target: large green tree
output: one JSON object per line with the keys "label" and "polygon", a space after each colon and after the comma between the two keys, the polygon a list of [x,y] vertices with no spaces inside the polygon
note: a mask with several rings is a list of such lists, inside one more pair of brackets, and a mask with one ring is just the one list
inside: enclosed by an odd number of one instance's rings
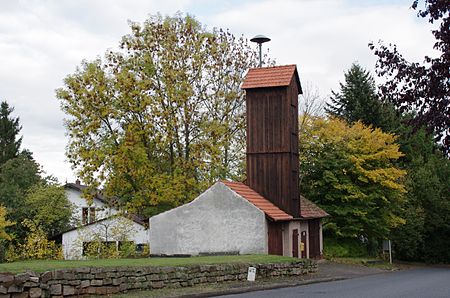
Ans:
{"label": "large green tree", "polygon": [[200,23],[190,16],[178,15],[164,18],[158,15],[150,18],[142,24],[131,23],[131,33],[123,37],[119,51],[109,51],[103,59],[83,63],[77,71],[65,79],[65,87],[56,90],[62,109],[67,114],[66,125],[70,138],[66,154],[84,182],[94,188],[103,183],[106,194],[119,196],[127,208],[145,215],[153,214],[188,201],[218,178],[237,177],[242,173],[245,141],[243,93],[239,87],[246,70],[255,64],[255,53],[243,38],[237,38],[227,31],[216,29],[208,31]]}
{"label": "large green tree", "polygon": [[19,123],[19,118],[14,118],[10,115],[14,110],[6,101],[2,101],[0,105],[0,166],[9,160],[17,156],[19,153],[22,137],[18,137],[19,132],[20,134],[21,127]]}
{"label": "large green tree", "polygon": [[325,109],[330,116],[338,117],[345,120],[350,124],[361,120],[365,125],[371,125],[386,130],[392,130],[394,127],[395,113],[392,107],[387,103],[380,100],[378,96],[374,80],[370,73],[355,62],[345,74],[345,82],[340,84],[340,92],[332,91],[331,102],[327,103]]}
{"label": "large green tree", "polygon": [[358,239],[377,240],[388,236],[391,229],[404,223],[403,219],[398,215],[401,205],[404,200],[405,187],[403,182],[406,172],[395,166],[395,161],[402,156],[395,136],[366,126],[360,122],[350,125],[344,121],[336,118],[329,119],[314,117],[307,121],[300,132],[300,174],[302,179],[301,192],[310,199],[317,203],[332,216],[324,226],[324,231],[333,237]]}
{"label": "large green tree", "polygon": [[46,234],[50,238],[63,232],[69,228],[72,222],[72,211],[73,207],[68,199],[64,188],[56,184],[38,183],[31,187],[26,194],[25,202],[28,210],[27,218],[33,222],[34,227],[42,229]]}
{"label": "large green tree", "polygon": [[15,158],[9,160],[0,167],[0,204],[6,207],[8,212],[8,219],[17,223],[7,231],[12,232],[19,240],[25,236],[26,231],[20,224],[24,219],[28,217],[30,210],[25,201],[27,192],[32,186],[41,181],[40,173],[41,173],[40,167],[29,155],[21,153]]}
{"label": "large green tree", "polygon": [[414,132],[412,128],[407,126],[402,126],[399,141],[402,151],[405,155],[398,164],[409,172],[406,177],[407,199],[404,203],[400,214],[407,223],[392,230],[392,236],[395,253],[395,257],[400,259],[433,262],[450,262],[448,247],[450,243],[450,160],[444,157],[432,137],[423,128]]}
{"label": "large green tree", "polygon": [[[441,154],[431,135],[426,133],[424,129],[415,129],[410,125],[415,113],[406,113],[402,115],[395,112],[393,105],[382,103],[381,108],[377,113],[372,113],[372,109],[355,109],[355,104],[349,104],[349,99],[357,98],[359,94],[366,94],[369,89],[371,96],[359,96],[359,106],[373,106],[373,101],[378,101],[373,79],[370,79],[372,87],[368,88],[367,84],[358,84],[354,83],[362,80],[350,79],[356,73],[360,77],[364,77],[361,71],[352,71],[353,67],[346,75],[346,84],[341,84],[341,92],[335,96],[329,107],[334,108],[331,112],[349,122],[362,121],[375,127],[380,127],[387,132],[398,134],[397,142],[400,146],[400,151],[405,154],[395,162],[396,166],[407,171],[405,182],[407,193],[403,202],[397,211],[397,215],[405,219],[405,223],[391,230],[389,237],[393,240],[396,258],[407,260],[417,260],[433,262],[449,262],[448,254],[445,249],[449,244],[450,238],[440,235],[450,235],[450,231],[447,224],[449,211],[450,197],[448,175],[443,173],[448,173],[450,161]],[[369,76],[368,71],[364,74]]]}

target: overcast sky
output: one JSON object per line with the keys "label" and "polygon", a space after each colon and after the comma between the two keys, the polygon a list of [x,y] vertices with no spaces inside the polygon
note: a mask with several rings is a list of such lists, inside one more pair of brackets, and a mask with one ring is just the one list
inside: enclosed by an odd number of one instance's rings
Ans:
{"label": "overcast sky", "polygon": [[422,19],[418,19],[415,12],[409,8],[413,0],[281,0],[251,1],[169,0],[0,0],[0,99],[8,101],[15,109],[14,115],[20,117],[23,137],[23,147],[32,151],[36,160],[48,174],[56,176],[60,182],[73,181],[75,176],[65,158],[67,139],[63,125],[64,114],[60,110],[55,95],[55,89],[62,86],[62,79],[73,72],[82,59],[90,60],[102,55],[110,48],[116,48],[121,37],[129,32],[128,20],[142,22],[151,14],[172,15],[178,11],[191,14],[209,28],[215,27],[228,28],[234,34],[250,38],[257,34],[267,35],[273,40],[268,44],[270,58],[275,58],[278,64],[297,64],[301,82],[317,87],[323,97],[327,97],[331,90],[337,90],[339,82],[343,80],[343,74],[355,60],[369,70],[374,71],[375,58],[367,46],[369,41],[395,42],[407,59],[420,61],[433,45],[433,38],[430,33],[431,27]]}

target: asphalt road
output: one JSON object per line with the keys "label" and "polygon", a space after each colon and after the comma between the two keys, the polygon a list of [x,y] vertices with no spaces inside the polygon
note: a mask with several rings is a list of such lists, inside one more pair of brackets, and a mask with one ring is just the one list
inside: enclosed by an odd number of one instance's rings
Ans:
{"label": "asphalt road", "polygon": [[427,267],[372,275],[363,277],[331,282],[313,284],[295,287],[270,290],[223,296],[229,298],[237,297],[242,298],[254,298],[277,297],[275,298],[306,297],[360,298],[385,297],[392,297],[399,298],[403,297],[412,298],[416,298],[441,297],[450,298],[450,268],[429,268]]}

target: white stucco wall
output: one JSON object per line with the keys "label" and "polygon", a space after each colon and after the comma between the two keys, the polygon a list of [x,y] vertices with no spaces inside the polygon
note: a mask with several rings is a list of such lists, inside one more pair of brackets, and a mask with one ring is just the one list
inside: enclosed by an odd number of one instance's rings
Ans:
{"label": "white stucco wall", "polygon": [[133,241],[137,244],[148,244],[148,230],[143,226],[127,218],[118,216],[120,217],[115,217],[84,226],[78,228],[67,232],[62,235],[62,242],[64,258],[67,259],[83,259],[82,252],[83,242],[89,242],[99,238],[103,241]]}
{"label": "white stucco wall", "polygon": [[89,206],[87,200],[83,198],[81,192],[70,188],[66,188],[66,194],[68,199],[74,207],[73,213],[73,217],[77,225],[81,224],[82,214],[82,207],[95,207],[96,209],[95,216],[95,220],[98,220],[106,218],[117,213],[116,209],[108,207],[101,201],[95,198],[93,200],[92,204]]}
{"label": "white stucco wall", "polygon": [[201,253],[228,252],[237,252],[245,254],[267,253],[267,231],[265,214],[259,209],[226,186],[222,182],[218,182],[193,201],[189,203],[150,218],[149,222],[150,250],[151,254],[186,254],[197,255]]}

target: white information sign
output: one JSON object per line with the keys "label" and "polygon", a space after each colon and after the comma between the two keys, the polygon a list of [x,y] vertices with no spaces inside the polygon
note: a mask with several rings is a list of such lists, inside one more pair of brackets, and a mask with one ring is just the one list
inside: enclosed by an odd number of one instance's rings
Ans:
{"label": "white information sign", "polygon": [[248,270],[248,275],[247,280],[250,281],[255,281],[256,273],[256,268],[254,267],[249,267]]}

